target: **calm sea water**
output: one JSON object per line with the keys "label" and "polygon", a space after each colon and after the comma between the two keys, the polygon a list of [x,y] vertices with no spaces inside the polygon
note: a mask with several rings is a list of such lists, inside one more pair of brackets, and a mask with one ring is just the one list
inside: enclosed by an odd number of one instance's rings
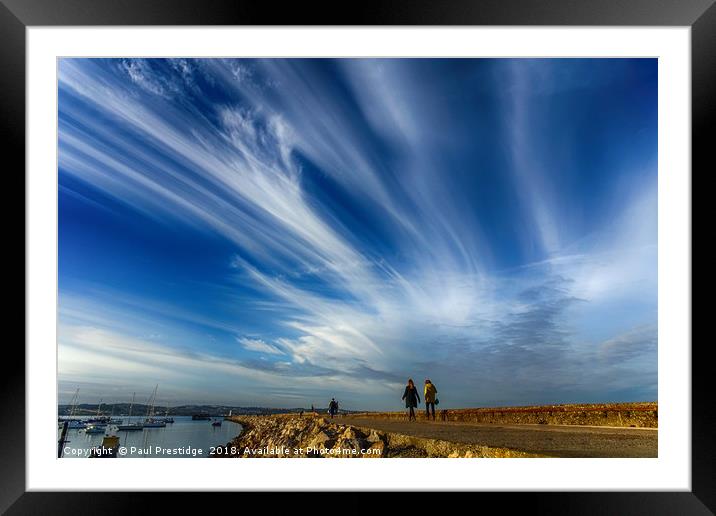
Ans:
{"label": "calm sea water", "polygon": [[[209,457],[212,446],[224,446],[241,432],[241,425],[230,421],[222,421],[222,425],[218,427],[212,426],[211,421],[193,421],[190,416],[173,416],[175,423],[169,423],[163,428],[147,428],[137,431],[114,431],[120,440],[119,444],[126,452],[123,458],[161,457],[172,458]],[[64,458],[86,458],[93,447],[100,447],[104,434],[86,434],[83,430],[69,429],[66,437],[70,442],[65,444]],[[126,416],[119,416],[125,425],[131,421]],[[131,422],[142,421],[144,417],[132,417]],[[59,440],[61,428],[59,428],[57,434]]]}

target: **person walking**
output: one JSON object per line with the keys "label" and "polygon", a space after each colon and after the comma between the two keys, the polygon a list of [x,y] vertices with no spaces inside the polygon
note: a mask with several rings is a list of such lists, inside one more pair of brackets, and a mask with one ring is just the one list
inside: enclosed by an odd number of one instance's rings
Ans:
{"label": "person walking", "polygon": [[402,397],[405,401],[406,408],[409,408],[409,420],[416,420],[415,412],[414,410],[417,406],[420,400],[417,388],[416,388],[412,379],[409,379],[403,395]]}
{"label": "person walking", "polygon": [[435,406],[437,390],[433,383],[432,383],[430,379],[426,379],[424,389],[424,398],[426,409],[426,418],[430,420],[431,410],[432,412],[432,420],[435,421]]}
{"label": "person walking", "polygon": [[329,412],[331,419],[333,419],[338,409],[338,405],[334,398],[333,397],[331,401],[329,404]]}

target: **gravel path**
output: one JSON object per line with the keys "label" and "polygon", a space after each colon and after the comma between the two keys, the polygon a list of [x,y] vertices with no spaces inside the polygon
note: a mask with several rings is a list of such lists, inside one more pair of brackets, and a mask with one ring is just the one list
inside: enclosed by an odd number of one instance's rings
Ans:
{"label": "gravel path", "polygon": [[505,448],[556,457],[658,457],[658,429],[637,428],[551,425],[481,425],[465,423],[425,422],[414,422],[365,418],[341,417],[332,422],[419,437]]}

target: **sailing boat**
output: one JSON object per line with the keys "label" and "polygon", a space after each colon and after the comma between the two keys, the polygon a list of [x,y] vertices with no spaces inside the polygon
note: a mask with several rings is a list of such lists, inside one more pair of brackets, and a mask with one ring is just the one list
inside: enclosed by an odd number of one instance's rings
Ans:
{"label": "sailing boat", "polygon": [[108,424],[113,425],[117,425],[123,423],[123,419],[116,419],[114,418],[115,404],[112,404],[112,408],[111,413],[109,417]]}
{"label": "sailing boat", "polygon": [[68,429],[80,429],[85,427],[85,423],[79,420],[73,419],[76,413],[77,406],[78,402],[79,393],[79,389],[78,387],[70,402],[71,408],[68,421]]}
{"label": "sailing boat", "polygon": [[105,418],[101,417],[101,412],[102,400],[101,398],[98,405],[96,417],[87,421],[86,425],[84,430],[86,434],[105,434],[107,424]]}
{"label": "sailing boat", "polygon": [[168,417],[169,409],[169,404],[167,403],[165,414],[164,418],[161,419],[166,423],[170,423],[168,424],[174,423],[174,421],[173,417]]}
{"label": "sailing boat", "polygon": [[134,391],[133,395],[129,410],[128,424],[122,424],[118,425],[117,429],[121,431],[134,431],[143,429],[143,424],[138,422],[139,423],[131,423],[131,418],[133,405],[135,400],[136,393]]}
{"label": "sailing boat", "polygon": [[102,399],[100,399],[98,405],[96,416],[92,419],[88,419],[85,424],[85,429],[86,433],[103,433],[105,429],[106,425],[105,418],[101,417],[101,413]]}
{"label": "sailing boat", "polygon": [[147,418],[143,424],[143,428],[161,428],[166,427],[166,423],[164,421],[154,418],[154,409],[158,387],[157,383],[150,399],[150,407],[148,410]]}

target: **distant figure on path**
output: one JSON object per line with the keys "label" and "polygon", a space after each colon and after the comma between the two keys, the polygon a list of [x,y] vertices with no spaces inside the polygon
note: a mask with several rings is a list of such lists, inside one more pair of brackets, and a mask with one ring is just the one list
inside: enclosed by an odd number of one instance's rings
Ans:
{"label": "distant figure on path", "polygon": [[329,404],[329,413],[331,418],[335,418],[334,417],[338,411],[338,404],[335,400],[335,398],[332,398],[331,402]]}
{"label": "distant figure on path", "polygon": [[420,401],[419,395],[417,390],[412,379],[409,379],[402,398],[405,400],[405,404],[406,408],[409,408],[409,420],[416,420],[416,418],[414,410],[417,406]]}
{"label": "distant figure on path", "polygon": [[435,386],[432,383],[430,379],[426,379],[424,389],[424,398],[426,409],[426,418],[430,419],[430,413],[432,409],[432,420],[435,421],[435,406],[437,390]]}

